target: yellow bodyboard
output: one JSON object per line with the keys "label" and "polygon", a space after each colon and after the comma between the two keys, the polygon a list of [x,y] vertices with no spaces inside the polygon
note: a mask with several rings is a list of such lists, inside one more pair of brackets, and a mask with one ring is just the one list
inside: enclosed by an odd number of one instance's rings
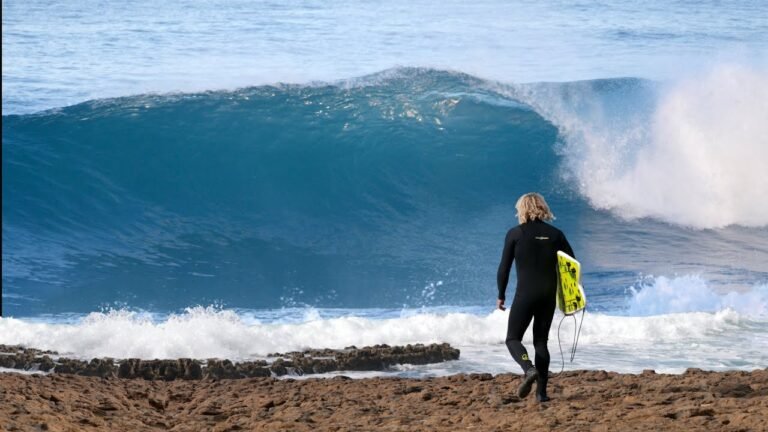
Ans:
{"label": "yellow bodyboard", "polygon": [[558,277],[557,292],[557,304],[559,309],[566,315],[571,315],[585,308],[586,306],[586,298],[582,287],[580,284],[580,263],[574,258],[562,251],[557,251],[557,273]]}

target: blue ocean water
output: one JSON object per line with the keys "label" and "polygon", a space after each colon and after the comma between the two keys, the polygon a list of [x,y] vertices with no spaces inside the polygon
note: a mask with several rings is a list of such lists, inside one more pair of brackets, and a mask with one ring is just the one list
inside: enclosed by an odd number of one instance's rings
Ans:
{"label": "blue ocean water", "polygon": [[[525,191],[544,193],[582,263],[590,305],[581,340],[583,354],[572,367],[620,370],[745,369],[765,367],[768,326],[768,138],[768,33],[763,2],[712,3],[661,2],[639,7],[629,1],[599,4],[506,2],[405,4],[225,2],[129,3],[3,2],[3,317],[0,321],[0,343],[20,343],[84,357],[224,357],[240,359],[302,348],[448,341],[462,349],[462,360],[447,365],[404,368],[398,373],[422,375],[468,371],[515,371],[504,347],[505,314],[494,311],[496,269],[505,231],[515,224],[514,201]],[[568,340],[573,325],[566,320],[562,336]]]}

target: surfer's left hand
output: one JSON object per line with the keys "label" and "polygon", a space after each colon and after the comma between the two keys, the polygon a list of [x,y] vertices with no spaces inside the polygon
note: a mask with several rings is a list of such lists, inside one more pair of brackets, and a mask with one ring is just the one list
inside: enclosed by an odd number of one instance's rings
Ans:
{"label": "surfer's left hand", "polygon": [[506,309],[504,305],[504,300],[498,299],[497,302],[497,308],[500,310],[505,311]]}

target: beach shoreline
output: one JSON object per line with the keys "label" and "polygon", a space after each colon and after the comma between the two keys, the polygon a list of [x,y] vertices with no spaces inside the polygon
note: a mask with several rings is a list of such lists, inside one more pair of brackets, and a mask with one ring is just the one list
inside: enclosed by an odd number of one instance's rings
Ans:
{"label": "beach shoreline", "polygon": [[60,431],[123,430],[225,431],[246,430],[414,430],[556,430],[570,431],[593,430],[684,430],[765,431],[768,414],[768,370],[716,372],[690,369],[679,375],[658,374],[649,370],[637,375],[600,371],[571,371],[551,375],[549,390],[551,402],[538,404],[532,394],[522,401],[515,394],[521,376],[513,374],[464,374],[416,379],[393,377],[351,379],[347,377],[294,379],[273,377],[232,379],[177,380],[172,381],[92,377],[66,374],[32,375],[0,372],[0,429],[11,431],[44,430]]}

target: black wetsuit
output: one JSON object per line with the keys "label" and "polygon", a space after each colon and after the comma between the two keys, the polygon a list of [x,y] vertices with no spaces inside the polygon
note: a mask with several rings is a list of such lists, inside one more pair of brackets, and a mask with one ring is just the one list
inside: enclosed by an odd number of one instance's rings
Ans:
{"label": "black wetsuit", "polygon": [[547,346],[548,335],[555,309],[557,276],[556,271],[557,260],[556,255],[557,251],[563,251],[574,257],[573,252],[564,234],[556,228],[540,220],[535,220],[517,226],[508,231],[497,276],[498,290],[498,298],[504,301],[512,262],[516,262],[517,284],[515,296],[510,308],[506,344],[512,356],[525,371],[534,366],[521,342],[526,330],[533,318],[533,339],[535,350],[535,366],[539,374],[537,392],[541,395],[545,395],[550,358]]}

